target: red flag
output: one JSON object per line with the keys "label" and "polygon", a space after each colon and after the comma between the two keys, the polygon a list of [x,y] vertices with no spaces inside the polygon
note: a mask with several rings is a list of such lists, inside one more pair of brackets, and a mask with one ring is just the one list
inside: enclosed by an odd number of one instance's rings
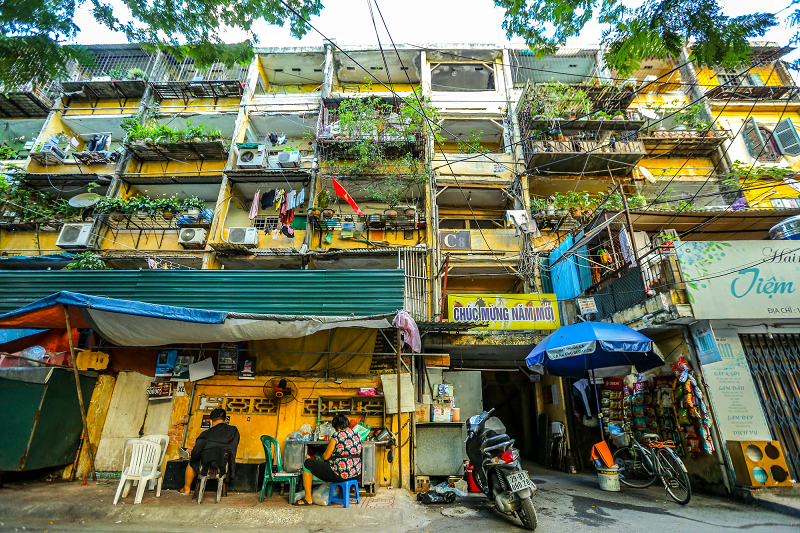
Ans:
{"label": "red flag", "polygon": [[332,179],[334,187],[335,193],[341,198],[345,199],[356,213],[363,216],[363,213],[356,203],[346,190],[342,186],[336,179]]}

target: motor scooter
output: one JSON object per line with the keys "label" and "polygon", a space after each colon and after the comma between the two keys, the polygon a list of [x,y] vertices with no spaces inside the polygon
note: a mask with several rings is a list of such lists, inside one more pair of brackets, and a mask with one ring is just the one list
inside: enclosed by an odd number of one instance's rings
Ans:
{"label": "motor scooter", "polygon": [[473,469],[473,478],[478,487],[494,504],[498,511],[508,515],[517,516],[527,530],[535,530],[538,523],[537,515],[532,500],[537,488],[526,471],[522,469],[519,459],[519,451],[513,447],[514,439],[510,439],[502,422],[496,417],[491,417],[493,409],[468,418],[468,436],[466,442],[466,452]]}

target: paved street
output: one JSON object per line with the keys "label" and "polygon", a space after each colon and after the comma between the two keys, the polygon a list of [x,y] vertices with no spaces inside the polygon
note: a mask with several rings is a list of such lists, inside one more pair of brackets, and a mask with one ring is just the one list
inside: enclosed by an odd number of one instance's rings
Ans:
{"label": "paved street", "polygon": [[[401,499],[396,491],[384,494],[368,508],[351,509],[313,507],[309,509],[284,508],[286,521],[274,514],[270,523],[257,523],[243,519],[246,513],[266,508],[267,504],[250,503],[251,507],[238,507],[233,521],[214,524],[214,504],[210,503],[190,510],[205,511],[203,518],[195,523],[177,523],[169,518],[175,513],[153,514],[154,520],[139,517],[139,506],[124,505],[127,514],[113,519],[60,520],[55,516],[46,516],[47,504],[42,504],[43,513],[21,519],[0,515],[0,531],[77,532],[161,533],[174,532],[196,533],[273,531],[277,532],[318,533],[333,531],[344,533],[362,533],[366,530],[379,530],[383,533],[508,532],[524,532],[518,521],[495,513],[484,496],[471,496],[449,506],[423,506],[412,503],[407,495]],[[699,532],[706,533],[737,530],[778,533],[800,531],[800,519],[731,500],[695,494],[688,506],[680,506],[669,499],[661,487],[639,490],[624,488],[619,494],[599,490],[596,478],[590,474],[566,475],[530,467],[532,476],[539,488],[535,503],[539,516],[539,532],[615,531],[621,533],[640,531],[658,533]],[[151,506],[141,505],[142,515],[156,512],[167,500],[156,503],[151,500]],[[187,508],[185,503],[179,507],[168,507],[177,511]],[[0,490],[0,499],[10,493]],[[240,495],[248,502],[252,495]],[[456,516],[443,516],[442,511]]]}

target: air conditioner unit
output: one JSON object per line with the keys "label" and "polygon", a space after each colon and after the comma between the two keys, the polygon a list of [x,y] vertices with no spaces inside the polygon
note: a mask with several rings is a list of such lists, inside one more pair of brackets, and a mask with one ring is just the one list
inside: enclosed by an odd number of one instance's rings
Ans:
{"label": "air conditioner unit", "polygon": [[55,245],[64,249],[84,249],[88,247],[91,235],[92,223],[84,223],[82,224],[65,224],[62,228],[58,238]]}
{"label": "air conditioner unit", "polygon": [[204,248],[207,240],[207,230],[200,228],[182,228],[179,234],[179,243],[185,248]]}
{"label": "air conditioner unit", "polygon": [[300,158],[299,151],[285,151],[277,153],[277,160],[280,167],[287,168],[296,168],[300,166]]}
{"label": "air conditioner unit", "polygon": [[251,227],[234,227],[229,229],[228,234],[227,242],[232,244],[249,245],[257,246],[259,241],[259,233],[258,229]]}
{"label": "air conditioner unit", "polygon": [[267,160],[267,154],[265,145],[261,145],[257,148],[244,148],[239,150],[237,164],[238,168],[245,169],[260,169],[265,168]]}
{"label": "air conditioner unit", "polygon": [[56,144],[50,143],[44,143],[38,152],[50,154],[58,159],[63,163],[63,161],[67,156],[66,152],[60,149]]}

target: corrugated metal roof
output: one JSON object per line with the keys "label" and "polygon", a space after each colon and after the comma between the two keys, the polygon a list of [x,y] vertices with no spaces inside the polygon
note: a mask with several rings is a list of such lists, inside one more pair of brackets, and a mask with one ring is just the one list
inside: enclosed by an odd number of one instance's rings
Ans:
{"label": "corrugated metal roof", "polygon": [[288,271],[266,270],[243,271],[225,270],[141,270],[137,271],[0,271],[0,315],[62,290],[95,295],[167,305],[214,310],[259,313],[338,316],[347,315],[374,315],[394,312],[403,308],[404,288],[404,272],[400,270],[302,270]]}

